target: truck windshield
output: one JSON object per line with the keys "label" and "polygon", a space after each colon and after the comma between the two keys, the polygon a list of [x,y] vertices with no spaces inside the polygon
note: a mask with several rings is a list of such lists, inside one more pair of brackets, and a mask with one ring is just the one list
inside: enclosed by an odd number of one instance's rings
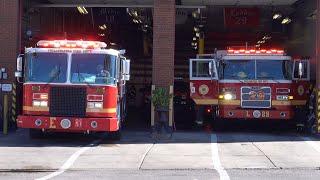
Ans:
{"label": "truck windshield", "polygon": [[291,80],[292,69],[292,65],[291,61],[287,60],[266,60],[261,59],[257,60],[225,60],[220,67],[221,79],[225,79],[250,80],[254,79],[255,80]]}
{"label": "truck windshield", "polygon": [[72,57],[71,72],[70,74],[71,78],[71,82],[73,83],[100,84],[115,84],[116,82],[116,56],[107,54],[73,54]]}
{"label": "truck windshield", "polygon": [[25,81],[28,82],[32,82],[61,83],[66,82],[67,76],[67,54],[61,53],[28,53],[30,54],[26,54],[25,77]]}
{"label": "truck windshield", "polygon": [[287,80],[291,80],[292,78],[292,65],[291,61],[287,60],[257,60],[256,63],[256,71],[257,71],[256,75],[256,79],[262,79]]}
{"label": "truck windshield", "polygon": [[253,60],[227,60],[225,61],[224,61],[221,67],[222,73],[222,79],[254,79],[255,77],[255,61]]}

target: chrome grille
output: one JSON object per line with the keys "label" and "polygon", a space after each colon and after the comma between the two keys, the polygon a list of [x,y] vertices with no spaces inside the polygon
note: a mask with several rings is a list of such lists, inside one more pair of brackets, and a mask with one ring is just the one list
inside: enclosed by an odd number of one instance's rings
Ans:
{"label": "chrome grille", "polygon": [[271,108],[271,88],[269,87],[261,87],[255,86],[249,87],[251,86],[246,86],[241,88],[241,107],[244,108]]}

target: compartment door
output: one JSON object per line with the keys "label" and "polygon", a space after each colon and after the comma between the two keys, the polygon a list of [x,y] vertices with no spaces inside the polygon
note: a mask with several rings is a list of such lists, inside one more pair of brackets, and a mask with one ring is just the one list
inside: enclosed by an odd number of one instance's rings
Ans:
{"label": "compartment door", "polygon": [[190,85],[190,96],[194,101],[197,105],[214,105],[218,104],[218,77],[216,60],[214,59],[190,59],[189,69]]}
{"label": "compartment door", "polygon": [[306,103],[306,101],[309,95],[310,77],[310,64],[309,60],[294,60],[292,77],[293,81],[293,89],[291,93],[292,94],[294,98],[292,101],[292,105],[305,105]]}

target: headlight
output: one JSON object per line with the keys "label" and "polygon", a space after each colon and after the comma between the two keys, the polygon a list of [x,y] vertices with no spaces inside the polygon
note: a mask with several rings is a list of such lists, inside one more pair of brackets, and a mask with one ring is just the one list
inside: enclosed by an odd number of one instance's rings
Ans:
{"label": "headlight", "polygon": [[40,107],[47,107],[48,105],[48,101],[40,101],[34,100],[33,102],[33,106]]}
{"label": "headlight", "polygon": [[46,101],[40,101],[40,106],[45,107],[49,106],[48,105],[48,102]]}
{"label": "headlight", "polygon": [[98,109],[102,109],[103,107],[103,103],[101,102],[88,102],[87,105],[87,107],[93,109],[94,108]]}
{"label": "headlight", "polygon": [[233,95],[228,93],[224,95],[224,98],[225,100],[229,100],[233,99]]}
{"label": "headlight", "polygon": [[102,108],[103,106],[102,102],[96,102],[94,105],[95,108]]}
{"label": "headlight", "polygon": [[231,93],[226,93],[223,95],[219,95],[219,99],[229,100],[233,100],[236,99],[236,95]]}

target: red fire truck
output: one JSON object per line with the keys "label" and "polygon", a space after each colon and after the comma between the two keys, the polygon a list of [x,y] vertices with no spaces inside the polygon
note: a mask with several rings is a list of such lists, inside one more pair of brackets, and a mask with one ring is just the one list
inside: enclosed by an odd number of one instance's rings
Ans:
{"label": "red fire truck", "polygon": [[109,132],[115,138],[119,138],[120,134],[121,122],[123,121],[125,112],[125,86],[126,82],[130,77],[129,73],[130,61],[123,56],[124,50],[107,49],[107,45],[103,42],[96,41],[68,40],[40,40],[35,48],[25,48],[25,55],[20,55],[17,59],[17,71],[15,74],[19,82],[23,83],[23,109],[22,114],[18,116],[17,121],[18,128],[30,128],[30,137],[39,137],[45,132],[82,132],[86,133],[95,132]]}
{"label": "red fire truck", "polygon": [[272,49],[268,50],[242,49],[229,49],[227,50],[220,50],[211,55],[201,55],[194,59],[190,59],[190,95],[198,107],[205,107],[207,112],[212,112],[212,117],[215,119],[266,119],[291,120],[306,104],[309,91],[310,67],[308,59],[294,59],[286,55],[283,50]]}

